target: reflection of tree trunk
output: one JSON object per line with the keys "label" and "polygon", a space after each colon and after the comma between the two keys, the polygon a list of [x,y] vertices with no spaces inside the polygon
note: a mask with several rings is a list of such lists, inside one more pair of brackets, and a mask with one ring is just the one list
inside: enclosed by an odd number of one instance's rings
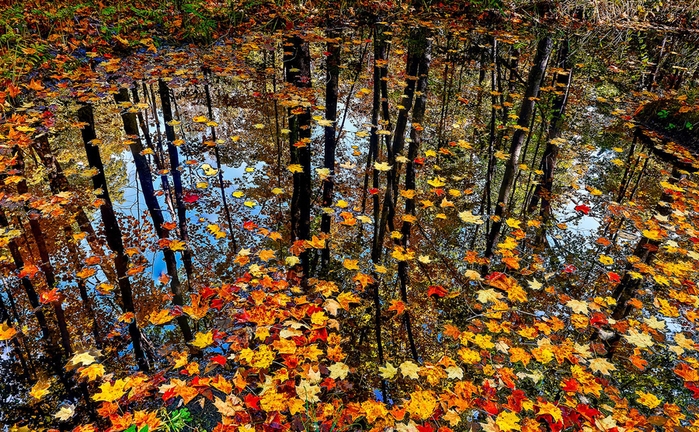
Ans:
{"label": "reflection of tree trunk", "polygon": [[[64,192],[68,192],[70,188],[68,181],[62,169],[55,156],[51,150],[47,135],[43,134],[35,139],[33,148],[41,160],[48,174],[49,184],[52,193],[57,194]],[[88,244],[95,255],[104,258],[104,252],[100,243],[87,215],[81,207],[75,206],[70,209],[75,212],[76,221],[80,229],[86,236]],[[108,281],[113,284],[117,283],[116,275],[113,268],[103,259],[100,264],[100,266]]]}
{"label": "reflection of tree trunk", "polygon": [[[624,275],[614,291],[613,296],[617,301],[612,317],[617,320],[625,318],[631,310],[631,306],[628,305],[628,301],[632,298],[635,292],[640,286],[642,279],[633,278],[629,273],[634,265],[629,264]],[[643,236],[634,249],[633,256],[639,258],[641,263],[650,264],[657,253],[662,240],[652,240]],[[666,190],[661,196],[658,204],[655,209],[655,213],[665,216],[669,215],[672,211],[673,195]],[[678,183],[682,176],[678,168],[673,168],[672,174],[667,182],[672,185]]]}
{"label": "reflection of tree trunk", "polygon": [[628,153],[624,171],[616,201],[621,204],[626,196],[627,191],[632,181],[639,164],[642,158],[643,153],[638,154],[638,155],[633,163],[633,156],[635,156],[636,145],[640,131],[638,128],[634,134],[630,148]]}
{"label": "reflection of tree trunk", "polygon": [[[154,228],[159,239],[167,241],[169,236],[169,231],[163,227],[165,221],[154,188],[150,167],[146,158],[142,153],[143,149],[139,136],[136,116],[133,112],[123,111],[121,115],[123,121],[125,134],[132,136],[130,148],[145,201],[153,222]],[[173,295],[173,303],[181,308],[184,304],[181,285],[178,274],[176,256],[174,251],[169,247],[163,247],[163,254],[170,281],[170,288]],[[186,315],[181,314],[176,319],[186,342],[190,341],[193,337]],[[114,96],[117,103],[130,102],[128,90],[123,88]]]}
{"label": "reflection of tree trunk", "polygon": [[[539,41],[535,58],[530,71],[525,92],[518,119],[518,129],[514,132],[510,150],[510,156],[506,166],[498,197],[498,203],[495,210],[495,219],[488,234],[485,253],[485,258],[490,260],[494,252],[494,247],[498,242],[503,221],[505,210],[507,208],[510,194],[518,167],[520,154],[528,126],[534,111],[535,99],[538,95],[543,76],[552,50],[552,39],[547,36]],[[482,273],[487,273],[489,269],[489,264],[483,264]]]}
{"label": "reflection of tree trunk", "polygon": [[[23,348],[19,341],[20,334],[16,337],[12,337],[11,341],[13,349],[16,354],[23,372],[22,377],[24,381],[28,382],[32,376],[27,362],[24,356]],[[0,292],[0,324],[7,323],[12,325],[12,320],[5,304],[2,294]],[[27,358],[31,358],[28,352],[27,353]]]}
{"label": "reflection of tree trunk", "polygon": [[[380,64],[387,58],[387,47],[381,29],[377,26],[374,30],[374,57],[373,80],[373,93],[371,123],[371,133],[369,143],[369,150],[367,158],[367,173],[365,179],[365,191],[368,181],[368,172],[372,171],[372,187],[377,190],[379,186],[379,171],[372,168],[373,161],[377,159],[379,152],[379,143],[378,126],[381,104],[381,78],[385,70],[387,74],[387,66]],[[373,280],[369,288],[372,296],[374,311],[374,330],[377,347],[378,362],[383,365],[385,361],[382,340],[382,327],[380,285],[377,272],[372,272]],[[372,197],[374,221],[374,230],[372,248],[372,261],[376,266],[380,263],[383,246],[377,242],[379,229],[378,224],[380,216],[379,196],[376,192]],[[381,387],[383,400],[387,400],[387,385],[386,380],[381,380]]]}
{"label": "reflection of tree trunk", "polygon": [[558,94],[553,102],[551,119],[547,135],[547,144],[541,159],[542,180],[536,186],[528,209],[529,213],[533,213],[541,200],[540,216],[542,217],[544,227],[551,214],[551,201],[554,175],[559,149],[559,143],[555,142],[561,135],[565,111],[570,85],[572,81],[572,70],[570,66],[568,41],[564,41],[559,54],[558,67],[564,71],[557,73],[555,84]]}
{"label": "reflection of tree trunk", "polygon": [[[68,379],[63,369],[64,360],[61,355],[60,350],[54,339],[54,335],[49,326],[37,293],[28,275],[26,275],[20,278],[20,282],[27,296],[41,330],[41,337],[44,343],[44,347],[49,358],[50,366],[55,374],[59,376],[66,389],[71,388]],[[7,246],[16,268],[20,272],[24,267],[24,262],[18,245],[13,238]],[[10,225],[3,210],[0,210],[0,227],[5,228]]]}
{"label": "reflection of tree trunk", "polygon": [[[42,230],[39,220],[41,215],[30,210],[28,206],[25,206],[29,221],[30,229],[39,253],[40,261],[40,267],[44,275],[47,285],[48,291],[56,288],[55,272],[50,260],[48,249],[45,240],[45,235]],[[60,334],[62,347],[68,357],[72,352],[71,340],[61,300],[55,300],[50,302],[55,314]],[[17,145],[14,149],[15,159],[15,164],[14,168],[21,174],[22,180],[17,183],[17,192],[20,194],[28,194],[29,190],[24,175],[25,167],[23,153]],[[31,246],[26,244],[29,251]]]}
{"label": "reflection of tree trunk", "polygon": [[162,147],[162,136],[160,128],[160,122],[157,111],[157,104],[154,89],[152,83],[147,89],[145,82],[143,84],[143,91],[146,96],[150,95],[151,108],[156,128],[157,141],[157,149],[154,149],[156,166],[160,173],[163,190],[165,194],[165,200],[173,221],[176,217],[173,201],[173,193],[168,180],[166,167],[166,162],[164,161],[165,153]]}
{"label": "reflection of tree trunk", "polygon": [[188,279],[191,283],[193,280],[193,270],[191,250],[189,247],[188,227],[186,215],[186,209],[184,201],[178,151],[174,143],[175,139],[175,133],[174,128],[171,123],[173,120],[173,116],[168,86],[162,79],[159,79],[159,93],[161,101],[165,126],[168,152],[170,160],[170,171],[172,175],[178,219],[180,238],[185,244],[185,249],[183,252],[183,260]]}
{"label": "reflection of tree trunk", "polygon": [[[311,169],[311,154],[310,149],[311,127],[311,115],[309,107],[299,106],[290,109],[289,128],[291,163],[301,165],[302,172],[293,173],[293,190],[291,202],[291,241],[310,240]],[[287,44],[284,59],[286,82],[300,93],[301,99],[306,99],[311,94],[305,93],[305,89],[311,89],[310,58],[309,44],[297,35],[285,38]],[[310,271],[309,252],[304,250],[300,256],[303,267],[303,280],[305,281]]]}
{"label": "reflection of tree trunk", "polygon": [[137,324],[130,280],[128,274],[128,257],[125,255],[121,231],[112,204],[109,194],[103,165],[101,159],[99,147],[91,143],[96,137],[92,105],[83,105],[78,111],[78,120],[84,124],[81,132],[88,161],[90,167],[98,171],[92,178],[94,188],[100,192],[96,195],[101,201],[100,210],[108,245],[115,254],[114,262],[117,273],[123,312],[135,314],[128,327],[133,346],[135,357],[138,364],[139,370],[146,371],[150,368],[143,352],[140,331]]}
{"label": "reflection of tree trunk", "polygon": [[[223,172],[219,148],[217,141],[215,126],[211,126],[211,138],[214,143],[214,151],[217,167],[217,172],[223,207],[227,219],[231,245],[233,252],[237,252],[238,248],[235,237],[233,221],[227,201],[224,185]],[[212,101],[208,82],[204,84],[204,86],[208,111],[210,121],[214,121],[213,112]],[[209,71],[209,80],[211,77],[211,71]]]}
{"label": "reflection of tree trunk", "polygon": [[655,71],[653,72],[651,86],[655,86],[657,82],[657,80],[658,74],[661,68],[662,63],[664,59],[664,54],[667,40],[668,36],[666,35],[665,35],[662,42],[660,51],[656,65]]}
{"label": "reflection of tree trunk", "polygon": [[[426,109],[428,77],[431,58],[431,42],[427,40],[426,34],[423,30],[420,34],[420,46],[413,55],[418,57],[417,85],[415,93],[417,96],[415,100],[412,117],[412,126],[410,132],[411,141],[409,145],[406,167],[405,190],[415,190],[416,186],[414,160],[417,156],[421,142],[422,126]],[[400,260],[398,268],[401,300],[408,304],[407,289],[409,284],[408,263]],[[416,346],[413,335],[409,311],[407,310],[402,314],[412,356],[415,361],[419,360]],[[401,230],[402,234],[401,245],[407,249],[409,243],[412,223],[406,219],[403,223]],[[406,215],[415,215],[415,198],[406,199],[405,210]]]}
{"label": "reflection of tree trunk", "polygon": [[[389,142],[388,135],[386,147],[388,163],[392,168],[387,174],[385,193],[381,211],[380,220],[374,221],[378,226],[378,233],[374,240],[374,249],[382,248],[386,230],[394,231],[395,206],[397,201],[399,177],[396,159],[403,152],[405,141],[405,133],[407,126],[409,113],[412,108],[420,60],[426,49],[425,29],[419,29],[411,32],[408,56],[406,64],[405,77],[407,85],[404,91],[404,97],[401,102],[402,106],[399,111],[393,136],[392,143]],[[384,121],[388,121],[387,95],[383,89],[384,80],[382,83],[382,104],[386,104],[383,108]]]}
{"label": "reflection of tree trunk", "polygon": [[[100,349],[103,345],[103,341],[100,333],[96,315],[90,298],[87,291],[87,287],[84,279],[79,277],[77,279],[77,283],[80,295],[86,316],[91,323],[91,327],[96,346]],[[78,249],[74,243],[72,237],[72,230],[67,226],[64,231],[65,233],[65,240],[68,250],[69,259],[74,263],[76,269],[81,267],[81,257]]]}
{"label": "reflection of tree trunk", "polygon": [[[625,272],[619,283],[615,288],[612,297],[616,300],[616,304],[612,312],[612,318],[618,321],[626,318],[633,308],[629,303],[641,286],[643,278],[637,278],[631,275],[635,264],[628,263],[626,267]],[[638,258],[638,262],[646,265],[650,265],[655,257],[663,240],[653,240],[643,236],[636,245],[633,252],[633,256]],[[672,205],[675,199],[671,191],[665,190],[662,194],[655,208],[655,213],[665,217],[671,214],[673,210]],[[611,357],[615,351],[620,340],[620,336],[616,333],[612,338],[608,340],[607,356]],[[678,183],[682,176],[678,168],[673,167],[672,173],[667,181],[670,185],[674,185]],[[593,334],[593,340],[599,337],[599,333]],[[642,140],[643,138],[642,132],[637,131]]]}
{"label": "reflection of tree trunk", "polygon": [[[324,208],[332,206],[332,202],[334,183],[334,175],[336,140],[336,129],[338,94],[338,84],[341,48],[340,43],[339,32],[332,29],[328,29],[327,36],[329,40],[327,44],[327,50],[329,54],[326,56],[327,68],[327,79],[325,97],[325,101],[326,111],[325,115],[326,119],[333,122],[333,124],[325,127],[324,168],[329,169],[329,175],[323,182],[323,190],[322,205]],[[331,215],[323,212],[321,223],[321,233],[330,234],[331,219]],[[326,246],[322,251],[321,265],[323,269],[326,269],[330,261],[330,250],[329,241],[327,241]]]}
{"label": "reflection of tree trunk", "polygon": [[[491,114],[490,129],[488,145],[488,160],[483,199],[481,201],[481,214],[486,214],[486,231],[490,230],[490,217],[492,210],[492,184],[496,163],[494,155],[496,139],[496,124],[497,112],[496,107],[497,101],[496,96],[497,76],[495,72],[494,66],[496,62],[498,49],[497,39],[493,37],[492,42],[491,55],[493,62],[493,68],[491,71]],[[474,238],[480,227],[480,225],[475,228]]]}
{"label": "reflection of tree trunk", "polygon": [[[502,110],[502,124],[506,125],[509,118],[509,110],[513,103],[514,99],[513,95],[516,90],[516,86],[519,76],[517,73],[520,51],[516,48],[512,48],[510,55],[510,63],[506,66],[509,71],[508,79],[507,94]],[[504,135],[504,129],[499,137],[501,142]]]}
{"label": "reflection of tree trunk", "polygon": [[[17,306],[14,297],[14,295],[9,289],[4,281],[1,281],[2,285],[5,291],[7,292],[8,300],[14,321],[18,326],[23,327],[24,324],[22,318],[19,314]],[[26,337],[22,332],[18,336],[22,347],[27,354],[28,365],[32,376],[36,377],[36,367],[33,360],[33,357],[27,344]]]}
{"label": "reflection of tree trunk", "polygon": [[[404,149],[405,141],[405,134],[407,126],[409,113],[412,108],[415,95],[415,90],[418,79],[420,62],[427,52],[426,29],[421,28],[412,31],[409,37],[408,51],[405,75],[407,85],[403,93],[405,97],[401,100],[402,107],[399,111],[396,121],[396,126],[393,135],[392,149],[389,149],[388,154],[389,163],[394,168],[387,174],[387,181],[392,188],[393,197],[393,206],[395,206],[398,194],[399,172],[395,159],[397,156],[401,155]],[[390,220],[392,217],[395,209],[391,208]]]}
{"label": "reflection of tree trunk", "polygon": [[[379,172],[373,168],[373,162],[378,158],[379,152],[379,145],[378,124],[381,111],[381,79],[383,72],[387,67],[376,62],[382,62],[386,59],[387,53],[387,47],[380,29],[374,29],[374,57],[373,80],[373,93],[371,117],[371,124],[369,144],[364,185],[365,192],[368,187],[369,174],[371,171],[372,177],[372,188],[378,190],[379,186]],[[375,240],[378,234],[378,221],[380,217],[380,206],[378,193],[373,193],[372,199],[374,222],[374,241],[372,251],[375,251]],[[374,252],[372,252],[372,260],[378,264],[378,258],[374,258]],[[363,199],[362,209],[365,210],[365,203]]]}
{"label": "reflection of tree trunk", "polygon": [[[153,101],[153,112],[156,113],[155,121],[157,134],[158,150],[154,146],[148,126],[148,110],[139,111],[137,115],[142,135],[146,142],[146,146],[153,151],[153,157],[156,168],[160,174],[161,182],[166,204],[173,220],[175,219],[175,214],[174,207],[172,203],[172,193],[167,175],[164,170],[165,164],[163,160],[163,155],[161,142],[160,123],[157,117],[157,108],[155,108],[155,101]],[[137,88],[133,87],[132,92],[135,104],[140,102],[139,98]],[[148,91],[145,82],[142,86],[145,100],[149,100]],[[145,111],[145,120],[144,118]]]}
{"label": "reflection of tree trunk", "polygon": [[437,143],[439,148],[444,147],[448,144],[448,140],[444,138],[446,125],[447,117],[449,111],[450,99],[452,92],[454,77],[454,72],[455,64],[452,51],[457,51],[450,47],[454,37],[450,31],[446,36],[446,47],[447,54],[444,64],[444,68],[442,76],[442,89],[439,120],[437,126]]}

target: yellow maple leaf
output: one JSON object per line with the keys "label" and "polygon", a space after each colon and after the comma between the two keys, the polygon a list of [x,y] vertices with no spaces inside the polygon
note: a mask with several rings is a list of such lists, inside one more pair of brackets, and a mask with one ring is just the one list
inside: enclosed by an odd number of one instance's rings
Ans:
{"label": "yellow maple leaf", "polygon": [[391,256],[398,261],[409,261],[414,259],[415,257],[415,253],[411,251],[409,251],[402,247],[398,246],[392,251]]}
{"label": "yellow maple leaf", "polygon": [[379,367],[380,375],[382,378],[391,380],[397,374],[398,370],[389,361],[386,365],[386,366],[380,367],[382,366]]}
{"label": "yellow maple leaf", "polygon": [[299,164],[292,164],[286,167],[291,172],[295,174],[298,173],[303,173],[303,166]]}
{"label": "yellow maple leaf", "polygon": [[504,222],[511,228],[517,229],[520,228],[521,221],[514,218],[509,218]]}
{"label": "yellow maple leaf", "polygon": [[479,302],[484,304],[490,302],[496,302],[502,299],[503,295],[491,288],[477,291],[477,299]]}
{"label": "yellow maple leaf", "polygon": [[589,314],[588,303],[584,301],[576,300],[572,299],[567,302],[566,305],[567,306],[571,308],[573,312],[580,314],[588,315]]}
{"label": "yellow maple leaf", "polygon": [[103,376],[105,372],[105,369],[103,365],[98,363],[94,363],[87,367],[79,370],[79,374],[81,379],[87,378],[89,382],[93,381],[97,378]]}
{"label": "yellow maple leaf", "polygon": [[510,155],[509,153],[505,153],[501,150],[496,151],[493,156],[498,159],[503,160],[504,160],[508,159]]}
{"label": "yellow maple leaf", "polygon": [[182,368],[184,366],[188,363],[188,354],[186,351],[178,352],[176,351],[171,353],[171,357],[173,362],[173,368],[176,369]]}
{"label": "yellow maple leaf", "polygon": [[461,417],[459,413],[454,409],[450,409],[446,414],[442,416],[442,419],[448,422],[452,428],[456,426],[460,423],[461,419]]}
{"label": "yellow maple leaf", "polygon": [[69,366],[76,366],[78,365],[87,366],[97,361],[94,354],[89,351],[84,351],[86,352],[76,353],[69,361]]}
{"label": "yellow maple leaf", "polygon": [[481,357],[478,351],[467,348],[461,348],[457,353],[460,359],[466,364],[475,364],[481,361]]}
{"label": "yellow maple leaf", "polygon": [[315,170],[318,175],[320,180],[323,181],[329,177],[330,175],[330,169],[328,168],[316,168]]}
{"label": "yellow maple leaf", "polygon": [[320,249],[324,249],[326,245],[325,239],[321,239],[316,236],[312,236],[312,239],[305,242],[306,247],[311,248]]}
{"label": "yellow maple leaf", "polygon": [[538,290],[542,289],[543,286],[541,282],[540,282],[535,279],[532,279],[534,280],[528,281],[528,287],[533,290]]}
{"label": "yellow maple leaf", "polygon": [[436,176],[436,177],[432,179],[427,181],[427,183],[431,186],[435,188],[440,188],[446,185],[445,181],[442,177]]}
{"label": "yellow maple leaf", "polygon": [[63,405],[54,415],[54,417],[60,420],[65,421],[72,417],[74,415],[75,411],[75,406],[70,404],[66,404],[68,405]]}
{"label": "yellow maple leaf", "polygon": [[605,358],[595,358],[590,361],[590,369],[595,372],[599,372],[605,375],[610,375],[610,371],[616,370],[616,367]]}
{"label": "yellow maple leaf", "polygon": [[207,332],[208,333],[197,332],[194,339],[191,343],[191,345],[202,349],[212,344],[213,344],[213,335],[211,331]]}
{"label": "yellow maple leaf", "polygon": [[505,240],[496,246],[500,249],[507,250],[511,250],[515,249],[518,245],[516,240],[513,237],[507,236]]}
{"label": "yellow maple leaf", "polygon": [[343,292],[337,296],[337,300],[343,309],[348,310],[350,309],[350,304],[356,304],[360,303],[360,298],[354,294],[350,292]]}
{"label": "yellow maple leaf", "polygon": [[374,165],[374,169],[378,171],[383,171],[381,172],[389,171],[392,169],[392,168],[393,167],[386,162],[375,162]]}
{"label": "yellow maple leaf", "polygon": [[264,411],[271,412],[278,411],[282,411],[287,408],[287,400],[289,399],[287,395],[279,393],[273,388],[264,393],[260,401],[260,406]]}
{"label": "yellow maple leaf", "polygon": [[320,386],[311,384],[310,380],[302,380],[296,387],[296,391],[298,398],[307,403],[315,403],[320,402],[318,395],[321,391]]}
{"label": "yellow maple leaf", "polygon": [[201,170],[202,169],[205,176],[210,177],[214,176],[218,173],[219,169],[212,167],[210,164],[206,163],[200,166]]}
{"label": "yellow maple leaf", "polygon": [[661,230],[653,229],[651,230],[644,230],[642,231],[642,235],[647,238],[654,241],[657,241],[662,239],[662,235],[660,231]]}
{"label": "yellow maple leaf", "polygon": [[562,412],[557,406],[552,403],[547,401],[548,402],[540,403],[538,404],[539,410],[537,414],[542,415],[546,414],[551,415],[555,422],[560,422],[562,419]]}
{"label": "yellow maple leaf", "polygon": [[172,251],[184,251],[186,248],[186,243],[181,240],[175,239],[170,242],[169,247]]}
{"label": "yellow maple leaf", "polygon": [[431,417],[437,405],[437,400],[432,392],[423,390],[424,391],[415,391],[410,394],[410,401],[405,406],[405,408],[413,417],[423,421]]}
{"label": "yellow maple leaf", "polygon": [[520,418],[514,413],[510,411],[501,411],[498,415],[495,422],[501,431],[521,430],[521,426],[519,424]]}
{"label": "yellow maple leaf", "polygon": [[345,363],[337,362],[328,367],[330,373],[329,377],[333,379],[345,379],[350,371],[349,367]]}
{"label": "yellow maple leaf", "polygon": [[155,325],[161,325],[169,322],[173,320],[174,318],[166,308],[157,312],[154,312],[149,315],[149,322]]}
{"label": "yellow maple leaf", "polygon": [[34,398],[38,400],[42,399],[45,395],[49,393],[48,389],[50,388],[51,384],[48,380],[39,380],[32,388],[30,391],[30,395]]}
{"label": "yellow maple leaf", "polygon": [[476,334],[473,338],[472,342],[477,345],[481,348],[485,350],[491,349],[495,347],[495,345],[492,341],[492,339],[491,335]]}
{"label": "yellow maple leaf", "polygon": [[651,409],[653,409],[660,405],[661,401],[653,394],[641,391],[635,391],[640,396],[635,400],[639,403]]}
{"label": "yellow maple leaf", "polygon": [[378,401],[370,400],[366,400],[368,401],[362,402],[361,407],[364,412],[364,416],[369,424],[374,423],[377,419],[387,417],[388,411],[383,403]]}
{"label": "yellow maple leaf", "polygon": [[100,387],[101,392],[94,395],[92,397],[93,400],[98,401],[113,402],[117,400],[123,396],[126,392],[125,388],[126,382],[122,379],[118,379],[113,384],[109,382],[103,383]]}
{"label": "yellow maple leaf", "polygon": [[623,336],[628,342],[640,348],[648,348],[654,345],[654,343],[650,335],[642,333],[632,327],[628,332],[630,334]]}
{"label": "yellow maple leaf", "polygon": [[258,253],[259,258],[265,262],[270,260],[271,259],[275,258],[275,252],[272,250],[266,249],[268,250],[263,250]]}
{"label": "yellow maple leaf", "polygon": [[407,199],[412,199],[415,197],[416,193],[417,192],[413,189],[408,189],[410,190],[402,190],[400,191],[400,195]]}
{"label": "yellow maple leaf", "polygon": [[342,266],[349,270],[359,270],[358,261],[359,260],[345,259]]}
{"label": "yellow maple leaf", "polygon": [[402,376],[406,378],[419,379],[418,370],[419,372],[419,365],[411,361],[406,361],[399,365],[400,371]]}

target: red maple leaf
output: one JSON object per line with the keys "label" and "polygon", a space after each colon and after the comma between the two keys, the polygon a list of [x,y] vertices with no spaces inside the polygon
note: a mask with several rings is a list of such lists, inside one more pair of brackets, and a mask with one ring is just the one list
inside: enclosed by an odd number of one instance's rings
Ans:
{"label": "red maple leaf", "polygon": [[589,206],[582,204],[574,207],[574,210],[583,213],[584,215],[588,215],[590,210],[591,210]]}
{"label": "red maple leaf", "polygon": [[433,426],[429,423],[425,423],[424,425],[418,425],[416,426],[419,432],[434,432],[434,430]]}
{"label": "red maple leaf", "polygon": [[690,382],[686,382],[685,381],[684,386],[691,391],[692,391],[692,398],[697,399],[699,399],[699,387]]}
{"label": "red maple leaf", "polygon": [[429,286],[428,291],[428,297],[435,296],[442,298],[449,292],[442,286],[438,285],[432,285],[434,286]]}
{"label": "red maple leaf", "polygon": [[574,273],[577,269],[574,265],[570,264],[566,264],[565,266],[564,264],[563,272],[570,274]]}
{"label": "red maple leaf", "polygon": [[220,366],[224,366],[226,363],[227,359],[225,356],[221,355],[217,355],[213,357],[212,356],[211,361],[214,363],[216,363],[220,365]]}
{"label": "red maple leaf", "polygon": [[560,388],[566,392],[578,392],[579,388],[579,383],[573,378],[568,378],[570,379],[563,380],[563,384]]}
{"label": "red maple leaf", "polygon": [[185,192],[183,197],[183,201],[187,203],[194,203],[199,200],[200,196],[198,194],[190,192]]}
{"label": "red maple leaf", "polygon": [[309,343],[311,343],[317,340],[323,341],[323,342],[327,341],[328,336],[327,329],[324,327],[320,329],[313,330],[311,335],[310,338]]}
{"label": "red maple leaf", "polygon": [[253,394],[249,394],[244,397],[245,404],[246,406],[251,409],[260,410],[259,402],[261,399],[261,397],[256,396]]}
{"label": "red maple leaf", "polygon": [[592,316],[590,320],[591,325],[595,326],[599,326],[608,324],[608,321],[604,314],[603,314],[599,312],[595,312]]}

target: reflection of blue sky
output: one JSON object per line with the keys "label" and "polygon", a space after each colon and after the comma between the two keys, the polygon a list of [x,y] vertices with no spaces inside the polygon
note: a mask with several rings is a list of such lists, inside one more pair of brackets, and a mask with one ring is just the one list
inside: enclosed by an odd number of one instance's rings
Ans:
{"label": "reflection of blue sky", "polygon": [[[126,150],[119,156],[124,162],[127,173],[128,183],[123,189],[123,201],[114,204],[115,211],[141,221],[144,214],[150,223],[150,215],[143,196],[130,150]],[[237,199],[230,195],[238,188],[235,186],[236,180],[240,180],[251,174],[246,172],[248,164],[244,163],[237,167],[222,164],[222,171],[224,182],[230,183],[225,189],[232,216],[235,222],[242,213],[248,216],[259,216],[262,208],[259,204],[252,209],[246,207],[241,203],[247,198]],[[201,154],[201,162],[195,166],[186,166],[183,175],[183,188],[194,191],[198,190],[193,187],[197,181],[207,181],[209,185],[207,194],[220,195],[218,176],[205,177],[198,167],[203,163],[207,163],[216,168],[215,157],[209,152]],[[190,231],[204,227],[208,224],[220,224],[225,222],[225,217],[215,212],[207,212],[205,206],[192,204],[187,204],[187,216]],[[151,266],[151,275],[154,280],[166,271],[162,250],[152,254],[144,253]],[[158,200],[166,221],[170,220],[170,215],[164,195],[160,195]],[[154,175],[153,180],[155,191],[162,190],[162,183],[159,175]],[[256,171],[262,170],[266,165],[262,162],[258,162],[254,167]],[[178,261],[178,266],[181,265],[181,254],[176,254]],[[171,189],[173,187],[172,176],[168,175]],[[150,168],[154,170],[154,163]]]}

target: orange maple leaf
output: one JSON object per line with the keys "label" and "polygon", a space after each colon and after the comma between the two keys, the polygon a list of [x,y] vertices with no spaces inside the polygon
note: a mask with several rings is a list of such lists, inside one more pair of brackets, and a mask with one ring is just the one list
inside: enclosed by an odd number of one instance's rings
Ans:
{"label": "orange maple leaf", "polygon": [[49,291],[45,291],[40,294],[40,302],[43,304],[47,304],[52,302],[57,301],[60,299],[60,293],[59,293],[57,288],[55,288]]}
{"label": "orange maple leaf", "polygon": [[393,300],[392,300],[389,308],[387,309],[390,311],[396,311],[397,315],[401,315],[405,310],[406,306],[404,302],[403,302],[399,300],[395,299]]}

